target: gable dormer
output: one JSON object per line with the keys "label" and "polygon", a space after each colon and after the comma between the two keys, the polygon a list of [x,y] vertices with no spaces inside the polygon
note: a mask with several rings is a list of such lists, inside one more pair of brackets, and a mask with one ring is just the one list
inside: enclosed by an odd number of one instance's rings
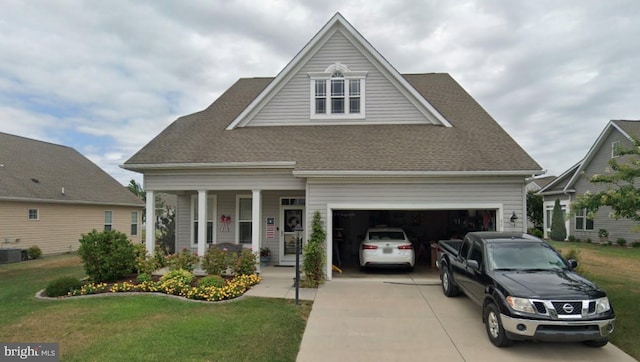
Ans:
{"label": "gable dormer", "polygon": [[228,130],[240,127],[261,126],[375,124],[429,124],[450,127],[450,123],[391,66],[338,12],[258,96],[252,103],[227,126]]}

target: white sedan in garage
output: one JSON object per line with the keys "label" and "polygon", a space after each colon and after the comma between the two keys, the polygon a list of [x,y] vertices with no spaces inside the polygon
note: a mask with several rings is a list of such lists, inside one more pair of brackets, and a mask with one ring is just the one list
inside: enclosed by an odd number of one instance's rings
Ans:
{"label": "white sedan in garage", "polygon": [[415,262],[415,255],[412,244],[405,233],[401,228],[377,227],[368,229],[364,238],[360,245],[359,253],[360,265],[362,269],[369,267],[401,267],[413,269]]}

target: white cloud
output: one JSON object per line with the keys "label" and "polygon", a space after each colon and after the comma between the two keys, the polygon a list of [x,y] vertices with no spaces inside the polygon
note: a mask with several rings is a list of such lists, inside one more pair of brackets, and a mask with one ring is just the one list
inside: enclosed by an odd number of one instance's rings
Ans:
{"label": "white cloud", "polygon": [[263,1],[126,1],[110,2],[64,1],[3,3],[0,34],[0,131],[68,145],[77,149],[124,184],[137,175],[118,167],[177,117],[203,109],[240,77],[275,76],[337,10],[401,72],[448,72],[544,167],[556,176],[582,157],[609,119],[639,119],[640,75],[636,70],[640,57],[636,44],[640,31],[640,24],[634,17],[640,6],[635,0],[506,2],[491,0],[445,2],[437,1]]}

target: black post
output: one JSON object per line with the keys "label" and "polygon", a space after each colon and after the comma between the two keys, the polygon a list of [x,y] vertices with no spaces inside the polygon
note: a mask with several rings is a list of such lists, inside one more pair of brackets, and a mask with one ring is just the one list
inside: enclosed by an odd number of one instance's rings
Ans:
{"label": "black post", "polygon": [[294,228],[296,235],[296,257],[295,266],[296,270],[295,293],[295,304],[298,305],[299,303],[299,295],[300,273],[300,261],[301,237],[301,233],[304,229],[299,225]]}
{"label": "black post", "polygon": [[300,231],[296,229],[296,258],[295,265],[296,271],[295,292],[295,304],[298,305],[299,303],[299,295],[300,273]]}

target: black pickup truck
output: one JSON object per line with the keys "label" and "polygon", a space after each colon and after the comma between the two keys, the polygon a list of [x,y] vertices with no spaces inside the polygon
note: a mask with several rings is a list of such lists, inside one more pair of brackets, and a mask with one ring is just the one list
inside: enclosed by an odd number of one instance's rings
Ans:
{"label": "black pickup truck", "polygon": [[440,240],[438,246],[437,265],[439,269],[443,292],[448,297],[454,297],[461,291],[481,307],[483,320],[489,338],[495,346],[502,347],[511,344],[513,340],[528,340],[581,342],[593,347],[606,346],[610,333],[614,331],[615,316],[605,292],[572,270],[578,266],[575,260],[566,260],[545,241],[526,234],[503,232],[470,232],[461,240]]}

